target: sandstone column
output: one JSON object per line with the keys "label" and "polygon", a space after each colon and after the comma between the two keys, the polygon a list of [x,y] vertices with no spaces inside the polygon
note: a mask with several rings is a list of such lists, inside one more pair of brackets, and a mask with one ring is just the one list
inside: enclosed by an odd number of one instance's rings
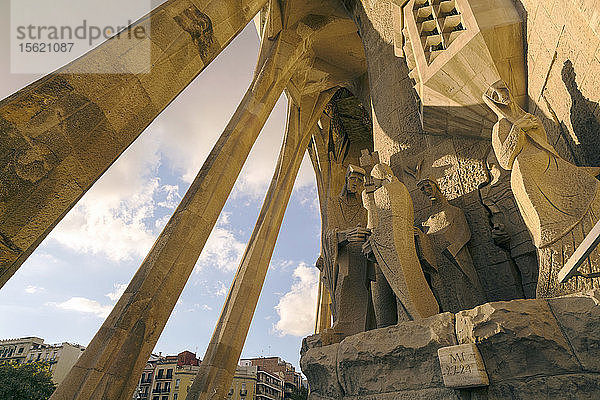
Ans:
{"label": "sandstone column", "polygon": [[300,107],[290,101],[286,133],[279,156],[278,163],[255,227],[227,297],[223,309],[197,376],[187,396],[187,400],[210,399],[225,399],[233,378],[258,300],[285,212],[303,156],[310,139],[310,135],[326,105],[336,90],[329,90],[320,94],[316,93],[302,97]]}
{"label": "sandstone column", "polygon": [[226,128],[214,147],[185,196],[122,296],[84,353],[52,396],[51,400],[94,400],[99,399],[130,400],[141,373],[163,329],[216,221],[253,144],[294,70],[305,54],[305,42],[293,33],[280,35],[275,41],[263,41],[261,59],[254,80]]}
{"label": "sandstone column", "polygon": [[[142,75],[131,72],[143,62],[143,54],[135,55],[140,43],[113,38],[61,69],[31,84],[0,102],[0,214],[0,288],[10,278],[38,245],[90,187],[151,122],[230,42],[260,10],[267,0],[169,0],[135,23],[122,36],[143,28],[146,36],[143,40],[151,49],[151,61]],[[92,68],[95,63],[112,73],[78,73],[84,68]]]}

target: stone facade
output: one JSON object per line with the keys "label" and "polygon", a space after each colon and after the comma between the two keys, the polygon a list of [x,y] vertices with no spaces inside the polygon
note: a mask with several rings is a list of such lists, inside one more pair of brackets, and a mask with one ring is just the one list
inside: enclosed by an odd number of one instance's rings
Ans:
{"label": "stone facade", "polygon": [[[152,65],[147,74],[133,74],[130,67],[134,62],[111,40],[74,62],[111,64],[119,75],[79,75],[66,66],[0,102],[0,234],[0,287],[6,282],[59,221],[120,154],[255,15],[263,39],[253,83],[199,173],[115,308],[52,399],[128,398],[192,270],[253,145],[281,93],[285,91],[290,103],[289,125],[273,180],[204,360],[190,393],[189,399],[223,397],[230,386],[304,150],[308,148],[315,171],[322,215],[323,251],[318,263],[324,279],[322,300],[336,311],[337,246],[326,246],[327,232],[337,229],[331,201],[338,198],[348,164],[357,164],[361,150],[375,151],[407,189],[414,206],[414,224],[421,227],[436,211],[416,183],[430,178],[469,227],[471,237],[457,249],[468,255],[488,301],[517,299],[531,292],[536,280],[522,274],[535,268],[515,268],[520,253],[498,244],[491,206],[510,208],[512,190],[482,195],[481,185],[490,181],[486,158],[490,151],[492,121],[481,101],[484,90],[500,77],[513,90],[518,102],[541,121],[549,136],[548,145],[576,166],[599,165],[600,96],[600,11],[597,0],[412,0],[408,1],[368,0],[289,1],[271,0],[168,0],[135,24],[151,23]],[[591,333],[579,329],[583,320],[567,311],[571,305],[585,314],[595,294],[565,299],[492,303],[455,314],[445,314],[351,336],[336,346],[315,348],[304,355],[307,373],[315,382],[312,398],[420,398],[456,398],[457,392],[444,388],[429,352],[449,344],[478,342],[490,376],[490,388],[471,390],[471,398],[506,398],[513,394],[526,398],[578,392],[578,399],[597,390]],[[513,229],[516,245],[529,246],[522,220]],[[589,315],[590,332],[595,332],[597,315]],[[357,240],[352,246],[359,259],[364,250]],[[461,265],[458,252],[451,252],[454,264]],[[325,343],[327,324],[319,324]],[[364,227],[349,227],[364,236]],[[565,251],[555,262],[564,264]],[[595,286],[588,282],[577,289]]]}
{"label": "stone facade", "polygon": [[[301,366],[311,385],[310,400],[369,399],[407,399],[448,400],[453,399],[502,400],[551,398],[570,399],[596,399],[600,390],[600,355],[596,352],[600,345],[600,292],[594,291],[577,295],[551,299],[532,299],[488,303],[456,314],[444,313],[423,320],[403,322],[395,326],[367,332],[350,337],[337,344],[322,347],[317,335],[306,338],[303,344]],[[489,379],[489,386],[470,389],[452,389],[444,386],[437,351],[440,347],[476,343],[485,365]]]}

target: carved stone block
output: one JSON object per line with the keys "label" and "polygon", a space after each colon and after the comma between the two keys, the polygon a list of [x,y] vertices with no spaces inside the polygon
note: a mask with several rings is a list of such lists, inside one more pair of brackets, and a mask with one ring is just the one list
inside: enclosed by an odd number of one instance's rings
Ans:
{"label": "carved stone block", "polygon": [[482,358],[478,350],[476,345],[471,343],[461,345],[438,348],[438,356],[445,386],[455,388],[469,388],[489,385],[489,381]]}

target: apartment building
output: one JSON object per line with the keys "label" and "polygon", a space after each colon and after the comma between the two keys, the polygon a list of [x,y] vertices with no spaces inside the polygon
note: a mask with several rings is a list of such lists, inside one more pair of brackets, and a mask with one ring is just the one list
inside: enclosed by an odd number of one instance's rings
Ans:
{"label": "apartment building", "polygon": [[0,362],[5,361],[21,363],[19,364],[39,361],[48,362],[53,381],[57,385],[61,383],[86,348],[82,346],[65,342],[58,344],[45,344],[43,338],[33,337],[25,337],[16,339],[0,340]]}
{"label": "apartment building", "polygon": [[134,395],[134,399],[141,400],[185,400],[189,389],[198,371],[200,361],[197,359],[195,354],[188,351],[185,351],[176,355],[167,356],[157,355],[152,355],[148,361],[143,371],[136,391]]}
{"label": "apartment building", "polygon": [[237,365],[231,388],[228,394],[228,399],[233,400],[256,400],[256,392],[258,371],[258,367],[250,365]]}
{"label": "apartment building", "polygon": [[277,376],[283,380],[283,399],[289,399],[294,391],[302,386],[302,377],[300,373],[296,372],[294,366],[278,357],[261,357],[259,358],[254,358],[244,359],[240,361],[240,365],[251,365],[259,367],[260,370],[266,371]]}

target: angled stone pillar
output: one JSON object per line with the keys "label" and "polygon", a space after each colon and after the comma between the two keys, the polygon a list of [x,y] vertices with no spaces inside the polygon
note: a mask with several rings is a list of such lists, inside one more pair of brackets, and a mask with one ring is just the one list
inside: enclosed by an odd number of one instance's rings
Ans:
{"label": "angled stone pillar", "polygon": [[260,294],[283,218],[303,156],[307,148],[311,133],[326,105],[336,91],[329,90],[320,94],[316,93],[302,97],[300,107],[290,100],[286,133],[279,157],[277,166],[256,224],[228,294],[221,314],[197,376],[187,396],[188,400],[226,399]]}
{"label": "angled stone pillar", "polygon": [[[169,0],[129,27],[130,32],[141,26],[148,35],[145,39],[151,49],[151,63],[144,74],[133,74],[141,62],[131,47],[138,42],[111,39],[61,69],[31,84],[0,102],[0,288],[6,282],[54,227],[103,173],[156,117],[230,42],[258,12],[267,0]],[[96,64],[113,73],[75,73]]]}
{"label": "angled stone pillar", "polygon": [[76,364],[52,396],[51,400],[130,400],[141,373],[180,295],[250,151],[258,135],[297,65],[302,63],[306,47],[303,39],[293,33],[279,36],[275,41],[263,41],[261,62],[250,87],[180,204],[160,235],[123,295]]}

